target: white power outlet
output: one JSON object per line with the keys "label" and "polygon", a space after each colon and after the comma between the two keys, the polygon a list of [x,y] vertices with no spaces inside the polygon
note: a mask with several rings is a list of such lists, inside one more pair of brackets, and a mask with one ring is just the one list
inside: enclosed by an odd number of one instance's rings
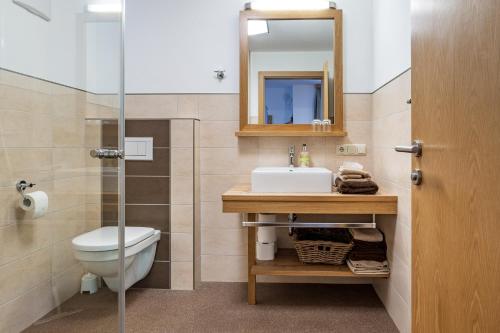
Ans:
{"label": "white power outlet", "polygon": [[342,145],[337,145],[336,148],[336,153],[337,155],[346,156],[353,156],[366,155],[366,144],[344,144]]}

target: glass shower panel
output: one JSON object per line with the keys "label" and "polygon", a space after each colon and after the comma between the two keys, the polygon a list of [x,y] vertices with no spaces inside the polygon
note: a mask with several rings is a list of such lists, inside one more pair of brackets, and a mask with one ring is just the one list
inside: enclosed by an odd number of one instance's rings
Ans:
{"label": "glass shower panel", "polygon": [[[90,325],[94,331],[115,332],[120,331],[119,312],[119,298],[124,303],[124,290],[120,289],[119,240],[119,221],[124,219],[118,214],[111,216],[104,208],[107,202],[118,206],[122,201],[119,184],[124,172],[123,163],[115,159],[92,158],[90,152],[102,148],[119,149],[121,140],[111,145],[105,131],[107,126],[113,127],[118,136],[123,112],[121,102],[123,94],[121,56],[121,22],[120,1],[68,0],[0,0],[0,202],[0,309],[0,332],[63,332],[86,331]],[[114,3],[110,11],[96,10],[95,6],[104,3]],[[109,219],[115,219],[114,229],[101,229]],[[16,191],[16,183],[23,180],[27,185]],[[103,250],[112,255],[106,259],[101,255]]]}

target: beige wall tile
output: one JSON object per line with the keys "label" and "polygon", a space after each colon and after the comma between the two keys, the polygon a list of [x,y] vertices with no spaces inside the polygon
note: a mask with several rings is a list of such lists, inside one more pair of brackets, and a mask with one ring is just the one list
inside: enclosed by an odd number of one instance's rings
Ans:
{"label": "beige wall tile", "polygon": [[[100,123],[96,121],[88,122],[84,118],[88,103],[88,94],[69,88],[11,73],[0,70],[0,81],[9,85],[0,84],[0,194],[0,199],[3,204],[0,208],[0,265],[4,265],[0,271],[0,331],[13,332],[20,331],[51,310],[58,304],[78,292],[82,268],[74,258],[71,243],[72,237],[101,225],[100,206],[100,163],[88,158],[88,146],[100,146]],[[18,208],[19,194],[15,191],[14,183],[22,178],[37,184],[33,190],[44,190],[49,196],[49,208],[46,215],[34,220],[26,213]]]}
{"label": "beige wall tile", "polygon": [[170,121],[171,137],[171,148],[189,148],[193,147],[194,141],[193,120],[176,119]]}
{"label": "beige wall tile", "polygon": [[52,234],[53,230],[48,222],[42,218],[34,221],[24,221],[9,225],[0,229],[0,265],[22,258],[50,244],[52,240]]}
{"label": "beige wall tile", "polygon": [[178,95],[154,94],[150,95],[126,95],[125,104],[125,114],[126,118],[173,118],[177,117],[178,101]]}
{"label": "beige wall tile", "polygon": [[178,96],[178,111],[177,116],[180,118],[199,118],[198,103],[198,95],[190,94],[183,94]]}
{"label": "beige wall tile", "polygon": [[201,121],[218,121],[222,120],[231,121],[237,120],[235,106],[236,106],[235,99],[238,99],[239,95],[229,94],[204,94],[198,96],[199,110],[199,116]]}
{"label": "beige wall tile", "polygon": [[247,282],[247,256],[213,255],[202,255],[202,281],[231,282]]}
{"label": "beige wall tile", "polygon": [[170,227],[172,233],[193,233],[193,205],[179,205],[171,205],[171,214]]}
{"label": "beige wall tile", "polygon": [[83,118],[71,117],[60,117],[52,116],[52,133],[53,143],[55,147],[80,147],[84,146],[85,140],[85,123]]}
{"label": "beige wall tile", "polygon": [[87,230],[87,225],[85,216],[86,206],[82,204],[82,206],[73,207],[66,209],[57,211],[47,215],[43,219],[51,226],[52,232],[52,241],[57,242],[69,239],[83,233]]}
{"label": "beige wall tile", "polygon": [[171,153],[170,157],[171,169],[171,176],[174,177],[178,176],[189,177],[193,177],[194,159],[193,148],[170,148]]}
{"label": "beige wall tile", "polygon": [[238,122],[234,121],[202,121],[200,124],[200,147],[237,147],[238,143],[238,139],[235,134],[239,127]]}
{"label": "beige wall tile", "polygon": [[[102,122],[98,120],[86,120],[85,125],[85,147],[90,149],[91,148],[97,148],[101,147],[101,139],[102,135],[101,130],[102,126]],[[91,159],[94,160],[96,159]]]}
{"label": "beige wall tile", "polygon": [[345,119],[348,121],[370,121],[372,118],[371,110],[372,104],[372,94],[344,94],[344,107]]}
{"label": "beige wall tile", "polygon": [[72,247],[72,237],[64,240],[55,242],[51,247],[51,253],[52,258],[51,263],[51,267],[52,275],[57,276],[62,274],[70,267],[80,264],[78,260],[74,257],[74,251]]}
{"label": "beige wall tile", "polygon": [[222,200],[218,201],[208,202],[201,202],[201,229],[221,229],[225,228],[232,229],[241,228],[240,215],[239,213],[222,213]]}
{"label": "beige wall tile", "polygon": [[19,209],[18,204],[20,197],[12,185],[11,187],[0,188],[0,202],[2,203],[0,206],[0,228],[7,225],[12,224],[17,222],[18,217],[17,219],[16,212],[17,214]]}
{"label": "beige wall tile", "polygon": [[100,203],[95,203],[97,204],[87,204],[85,205],[86,209],[85,214],[86,230],[88,231],[96,229],[100,227],[101,227],[102,221],[102,207]]}
{"label": "beige wall tile", "polygon": [[411,157],[406,154],[397,153],[392,149],[396,145],[406,145],[410,143],[411,131],[411,114],[409,106],[406,101],[410,96],[410,71],[402,75],[373,94],[372,114],[374,119],[372,127],[373,163],[373,171],[375,179],[384,193],[398,194],[398,216],[377,216],[377,225],[385,234],[388,246],[388,256],[391,266],[391,277],[387,280],[375,282],[375,289],[398,328],[403,332],[409,332],[411,324],[410,270],[411,262],[411,185],[409,177],[411,170]]}
{"label": "beige wall tile", "polygon": [[50,180],[53,178],[52,157],[52,151],[48,148],[43,148],[39,149],[35,148],[14,148],[10,149],[0,149],[0,187],[12,186],[19,180],[29,177],[29,180],[36,183]]}
{"label": "beige wall tile", "polygon": [[209,175],[246,174],[250,174],[252,170],[258,166],[259,158],[258,147],[244,144],[240,144],[237,148],[200,148],[200,171],[202,175]]}
{"label": "beige wall tile", "polygon": [[374,146],[379,147],[392,148],[397,145],[405,145],[411,143],[411,113],[406,110],[395,113],[377,119],[373,121],[373,129],[372,134],[374,139],[373,142]]}
{"label": "beige wall tile", "polygon": [[239,228],[237,229],[216,229],[213,228],[209,229],[202,229],[201,255],[247,255],[247,230]]}
{"label": "beige wall tile", "polygon": [[40,285],[28,291],[23,295],[10,302],[0,306],[0,332],[21,332],[33,323],[51,310],[57,305],[53,296],[50,281],[40,281]]}
{"label": "beige wall tile", "polygon": [[[60,179],[55,179],[53,182],[53,188],[49,197],[49,211],[56,211],[81,205],[86,202],[87,194],[87,188],[90,177],[79,177]],[[43,190],[40,186],[38,189]]]}
{"label": "beige wall tile", "polygon": [[69,178],[76,177],[85,176],[87,172],[87,157],[89,154],[88,148],[54,148],[52,151],[52,166],[54,174],[54,177],[59,179],[64,178]]}
{"label": "beige wall tile", "polygon": [[212,202],[221,200],[221,195],[226,191],[236,184],[241,183],[249,183],[250,179],[250,175],[201,175],[201,202],[209,201],[213,201]]}
{"label": "beige wall tile", "polygon": [[193,237],[192,233],[176,233],[172,232],[170,237],[171,247],[171,259],[173,262],[180,261],[193,261]]}
{"label": "beige wall tile", "polygon": [[175,176],[171,178],[171,204],[193,204],[193,177],[187,177]]}
{"label": "beige wall tile", "polygon": [[81,277],[85,273],[81,265],[77,264],[70,267],[66,271],[59,275],[54,277],[52,281],[52,288],[53,296],[55,300],[57,305],[63,303],[80,290]]}
{"label": "beige wall tile", "polygon": [[42,113],[37,113],[24,111],[8,110],[4,110],[0,109],[0,139],[3,147],[52,147],[52,119],[50,115]]}
{"label": "beige wall tile", "polygon": [[380,279],[375,279],[374,284],[375,290],[382,301],[383,302],[387,312],[388,312],[401,333],[411,333],[411,308],[410,303],[406,302],[397,292],[395,288],[391,287],[387,282]]}
{"label": "beige wall tile", "polygon": [[193,262],[171,262],[171,288],[175,290],[193,290]]}
{"label": "beige wall tile", "polygon": [[24,258],[3,266],[0,270],[0,305],[4,304],[23,294],[28,290],[40,283],[42,281],[48,281],[51,277],[51,255],[52,255],[50,247],[45,247]]}

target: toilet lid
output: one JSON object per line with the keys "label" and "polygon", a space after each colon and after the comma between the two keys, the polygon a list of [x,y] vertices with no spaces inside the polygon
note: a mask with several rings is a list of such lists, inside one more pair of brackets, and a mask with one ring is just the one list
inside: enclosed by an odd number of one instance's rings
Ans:
{"label": "toilet lid", "polygon": [[[73,248],[82,251],[101,251],[118,250],[118,227],[103,227],[78,236],[72,240]],[[153,235],[154,233],[154,229],[145,227],[125,227],[125,247],[130,247]]]}

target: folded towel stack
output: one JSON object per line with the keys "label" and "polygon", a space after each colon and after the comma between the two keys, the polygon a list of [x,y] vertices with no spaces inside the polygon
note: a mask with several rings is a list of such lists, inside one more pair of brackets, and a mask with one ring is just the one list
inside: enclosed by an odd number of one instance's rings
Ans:
{"label": "folded towel stack", "polygon": [[372,180],[371,175],[367,172],[363,170],[357,169],[352,169],[341,166],[339,170],[335,179],[335,185],[339,193],[348,194],[375,194],[378,190],[378,185]]}
{"label": "folded towel stack", "polygon": [[386,253],[387,248],[384,236],[378,229],[349,229],[350,232],[353,238],[353,247],[348,257],[347,263],[352,272],[357,274],[389,273],[389,268]]}

